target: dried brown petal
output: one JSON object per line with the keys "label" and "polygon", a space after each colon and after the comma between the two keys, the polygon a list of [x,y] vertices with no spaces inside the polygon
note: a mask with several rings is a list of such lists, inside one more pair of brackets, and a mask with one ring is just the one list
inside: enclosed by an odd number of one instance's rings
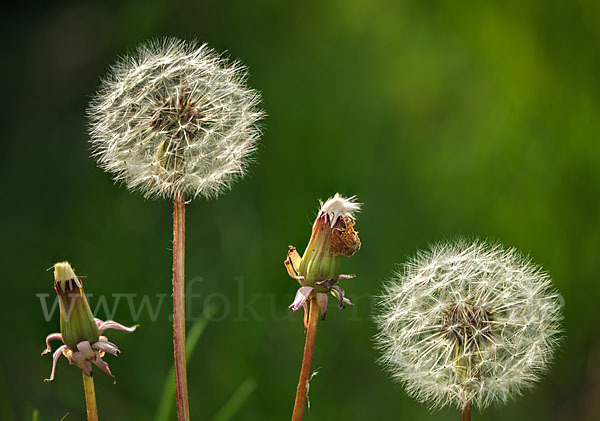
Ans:
{"label": "dried brown petal", "polygon": [[360,250],[361,244],[357,231],[355,231],[353,227],[355,223],[354,218],[348,216],[338,218],[332,230],[331,247],[336,255],[342,254],[347,257],[351,257],[355,253]]}

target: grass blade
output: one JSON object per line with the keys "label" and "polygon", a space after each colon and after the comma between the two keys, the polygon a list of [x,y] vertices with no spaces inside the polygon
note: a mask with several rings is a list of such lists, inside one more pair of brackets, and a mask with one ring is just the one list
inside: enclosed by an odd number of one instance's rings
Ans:
{"label": "grass blade", "polygon": [[257,384],[255,380],[251,378],[247,378],[240,386],[225,405],[221,409],[213,419],[213,421],[229,421],[234,416],[256,388]]}

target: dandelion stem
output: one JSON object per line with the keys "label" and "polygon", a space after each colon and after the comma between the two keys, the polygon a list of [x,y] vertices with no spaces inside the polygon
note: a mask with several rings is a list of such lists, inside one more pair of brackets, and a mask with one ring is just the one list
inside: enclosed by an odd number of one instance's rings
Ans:
{"label": "dandelion stem", "polygon": [[317,324],[319,316],[319,308],[316,300],[316,296],[313,295],[310,300],[310,310],[303,357],[301,370],[294,407],[292,418],[292,421],[302,421],[308,393],[308,385],[310,378],[317,328]]}
{"label": "dandelion stem", "polygon": [[82,370],[83,383],[84,387],[85,399],[86,403],[87,417],[88,421],[98,421],[97,407],[96,400],[94,382],[93,377],[86,375]]}
{"label": "dandelion stem", "polygon": [[460,417],[460,421],[471,421],[471,402],[468,402],[465,406],[461,411]]}
{"label": "dandelion stem", "polygon": [[173,327],[174,359],[176,390],[176,395],[177,417],[178,421],[189,421],[189,409],[187,389],[186,361],[185,340],[185,304],[184,273],[185,251],[185,202],[183,194],[176,194],[174,198],[173,241]]}

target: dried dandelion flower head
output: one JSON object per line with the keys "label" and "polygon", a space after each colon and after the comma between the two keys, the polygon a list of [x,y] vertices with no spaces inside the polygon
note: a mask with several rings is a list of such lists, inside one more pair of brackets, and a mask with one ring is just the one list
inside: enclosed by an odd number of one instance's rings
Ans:
{"label": "dried dandelion flower head", "polygon": [[355,214],[360,211],[361,204],[356,201],[356,195],[345,199],[337,192],[333,197],[328,199],[325,203],[321,202],[321,207],[313,225],[311,237],[302,258],[294,246],[289,246],[288,253],[284,264],[290,277],[296,280],[300,285],[293,302],[289,307],[292,311],[296,311],[302,307],[307,315],[307,301],[314,293],[321,311],[322,320],[326,317],[329,292],[338,300],[339,309],[343,309],[347,305],[353,306],[351,301],[345,297],[345,291],[336,283],[343,279],[353,279],[355,275],[340,274],[340,256],[350,257],[360,250],[361,244],[358,232],[354,230],[355,220]]}
{"label": "dried dandelion flower head", "polygon": [[472,243],[460,242],[456,244],[439,244],[420,254],[404,267],[404,271],[387,284],[379,303],[379,313],[376,319],[379,329],[376,341],[383,352],[381,361],[393,378],[401,381],[410,395],[434,408],[451,405],[461,409],[471,402],[481,409],[495,402],[505,402],[534,384],[548,368],[559,340],[561,314],[557,293],[553,290],[548,276],[513,249],[506,250],[480,242]]}
{"label": "dried dandelion flower head", "polygon": [[125,56],[112,66],[91,103],[88,112],[93,153],[102,168],[113,174],[115,180],[124,182],[129,189],[142,191],[146,197],[172,197],[176,195],[214,197],[228,188],[234,179],[244,174],[249,157],[254,150],[260,135],[258,124],[264,113],[258,108],[260,94],[246,85],[247,73],[243,65],[238,62],[230,63],[205,45],[166,37],[140,45],[135,55]]}

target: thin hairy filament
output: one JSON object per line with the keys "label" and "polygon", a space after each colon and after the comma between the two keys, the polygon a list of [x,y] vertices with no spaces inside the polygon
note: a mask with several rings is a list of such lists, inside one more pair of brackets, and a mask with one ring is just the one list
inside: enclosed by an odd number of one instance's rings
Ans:
{"label": "thin hairy filament", "polygon": [[292,418],[292,421],[302,421],[308,393],[308,385],[310,378],[315,342],[317,328],[317,324],[319,317],[319,310],[315,295],[310,300],[310,310],[303,357],[301,370],[294,407]]}
{"label": "thin hairy filament", "polygon": [[[461,411],[460,416],[460,421],[471,421],[471,403],[469,400],[465,405]],[[457,344],[455,347],[456,351],[456,357],[455,365],[458,372],[458,376],[463,382],[466,374],[461,371],[461,367],[459,365],[459,356],[460,348]]]}

